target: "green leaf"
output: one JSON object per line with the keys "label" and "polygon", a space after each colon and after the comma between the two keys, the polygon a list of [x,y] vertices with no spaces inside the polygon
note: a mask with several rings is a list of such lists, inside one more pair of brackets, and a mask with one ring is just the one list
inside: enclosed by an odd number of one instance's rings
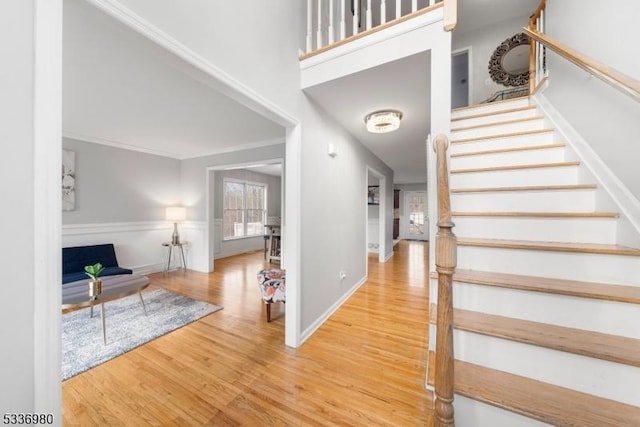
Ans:
{"label": "green leaf", "polygon": [[104,268],[101,263],[97,263],[93,265],[88,265],[84,267],[85,273],[88,276],[93,280],[96,280],[104,269]]}

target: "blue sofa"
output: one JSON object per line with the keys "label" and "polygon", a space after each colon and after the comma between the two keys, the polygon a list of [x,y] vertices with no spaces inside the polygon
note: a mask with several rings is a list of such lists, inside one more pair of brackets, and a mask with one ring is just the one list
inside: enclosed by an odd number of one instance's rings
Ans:
{"label": "blue sofa", "polygon": [[104,268],[100,276],[109,276],[127,274],[133,274],[132,270],[119,267],[113,244],[102,244],[98,245],[68,247],[62,249],[62,284],[90,278],[84,273],[84,266],[91,265],[100,262]]}

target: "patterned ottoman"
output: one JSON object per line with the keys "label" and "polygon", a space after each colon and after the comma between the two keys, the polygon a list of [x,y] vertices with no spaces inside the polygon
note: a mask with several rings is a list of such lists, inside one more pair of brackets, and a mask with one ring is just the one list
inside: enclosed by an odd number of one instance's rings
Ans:
{"label": "patterned ottoman", "polygon": [[266,305],[267,311],[267,319],[269,323],[271,320],[271,304],[280,301],[284,303],[286,302],[285,288],[285,270],[277,269],[265,269],[260,271],[257,275],[261,297]]}

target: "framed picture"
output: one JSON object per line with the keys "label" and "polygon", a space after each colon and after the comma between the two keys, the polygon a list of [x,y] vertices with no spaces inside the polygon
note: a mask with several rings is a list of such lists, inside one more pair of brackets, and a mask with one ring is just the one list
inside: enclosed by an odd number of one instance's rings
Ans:
{"label": "framed picture", "polygon": [[368,205],[378,205],[380,204],[379,193],[379,186],[368,186],[368,194],[367,199],[368,201]]}
{"label": "framed picture", "polygon": [[67,150],[62,150],[62,211],[71,211],[75,209],[75,152]]}

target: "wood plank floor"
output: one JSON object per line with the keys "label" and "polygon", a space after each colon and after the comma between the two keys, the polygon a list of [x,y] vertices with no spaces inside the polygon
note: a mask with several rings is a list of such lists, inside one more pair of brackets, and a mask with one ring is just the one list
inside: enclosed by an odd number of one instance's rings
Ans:
{"label": "wood plank floor", "polygon": [[351,426],[425,426],[431,423],[431,394],[424,390],[427,350],[428,318],[428,243],[401,241],[389,263],[379,264],[376,257],[369,257],[369,280],[299,349],[284,346],[284,306],[274,303],[272,310],[273,321],[267,324],[265,308],[258,296],[256,272],[266,265],[260,252],[217,260],[215,273],[175,272],[168,275],[156,274],[150,276],[153,285],[224,306],[221,310],[62,383],[64,425],[96,426],[113,425],[312,426],[338,425]]}

